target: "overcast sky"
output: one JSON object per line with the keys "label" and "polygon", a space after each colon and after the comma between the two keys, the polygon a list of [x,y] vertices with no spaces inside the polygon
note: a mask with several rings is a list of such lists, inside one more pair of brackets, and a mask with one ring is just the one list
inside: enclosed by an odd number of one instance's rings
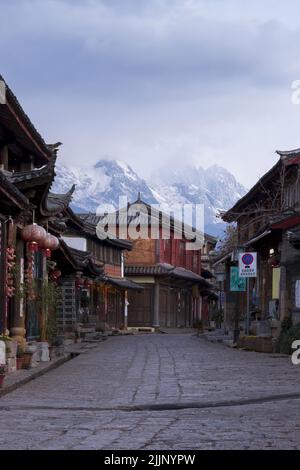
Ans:
{"label": "overcast sky", "polygon": [[300,79],[300,2],[294,0],[144,0],[0,0],[0,16],[1,72],[48,143],[61,141],[65,144],[60,153],[60,159],[69,164],[93,163],[106,156],[126,161],[145,178],[154,168],[170,161],[192,163],[206,167],[215,163],[225,166],[248,188],[276,161],[275,151],[300,147],[300,107],[291,103],[291,82]]}

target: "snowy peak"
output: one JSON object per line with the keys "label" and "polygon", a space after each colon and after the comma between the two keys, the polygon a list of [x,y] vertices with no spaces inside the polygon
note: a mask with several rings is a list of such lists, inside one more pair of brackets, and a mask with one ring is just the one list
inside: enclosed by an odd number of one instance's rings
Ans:
{"label": "snowy peak", "polygon": [[133,171],[131,167],[127,164],[118,160],[101,160],[94,165],[94,169],[103,171],[103,173],[110,176],[113,175],[117,178],[121,177],[121,178],[125,177],[133,181],[137,181],[139,178],[137,174]]}
{"label": "snowy peak", "polygon": [[125,163],[114,160],[101,160],[91,167],[79,167],[75,168],[57,164],[56,177],[54,187],[55,191],[66,192],[75,182],[76,188],[73,198],[72,206],[76,211],[83,212],[96,212],[98,205],[109,204],[117,208],[119,204],[119,196],[126,196],[130,202],[137,199],[139,192],[148,203],[156,203],[157,201],[154,197],[146,182],[135,173],[130,166]]}
{"label": "snowy peak", "polygon": [[99,205],[111,205],[118,209],[120,196],[126,196],[130,202],[135,201],[140,193],[143,200],[148,203],[159,203],[171,206],[175,204],[204,204],[206,230],[212,234],[219,234],[225,226],[216,216],[218,210],[226,210],[233,206],[236,201],[246,193],[246,189],[240,185],[229,171],[218,165],[213,165],[206,169],[193,167],[189,165],[177,169],[169,165],[157,170],[147,182],[136,173],[128,164],[118,160],[101,159],[95,165],[78,167],[71,167],[58,164],[54,190],[58,192],[67,192],[74,182],[76,186],[72,204],[74,210],[80,212],[96,212]]}

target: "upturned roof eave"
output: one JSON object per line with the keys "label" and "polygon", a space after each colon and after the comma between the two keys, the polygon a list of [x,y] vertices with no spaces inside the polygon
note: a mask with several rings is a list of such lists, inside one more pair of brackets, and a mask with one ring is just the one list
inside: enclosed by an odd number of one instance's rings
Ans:
{"label": "upturned roof eave", "polygon": [[222,219],[226,222],[233,222],[238,220],[241,210],[244,206],[250,202],[253,197],[259,193],[262,187],[266,184],[275,176],[277,171],[279,171],[281,166],[284,165],[290,166],[294,163],[293,160],[296,157],[300,157],[300,149],[293,149],[295,150],[285,151],[276,150],[276,154],[280,157],[278,161],[274,164],[272,168],[263,175],[258,181],[242,198],[238,200],[236,204],[222,215]]}
{"label": "upturned roof eave", "polygon": [[29,139],[36,150],[37,155],[43,156],[45,159],[45,163],[49,161],[53,158],[54,154],[49,148],[41,135],[37,130],[28,116],[25,112],[23,108],[17,98],[12,91],[2,76],[0,74],[0,80],[5,83],[6,91],[6,103],[1,106],[5,106],[12,118],[18,126],[22,133]]}

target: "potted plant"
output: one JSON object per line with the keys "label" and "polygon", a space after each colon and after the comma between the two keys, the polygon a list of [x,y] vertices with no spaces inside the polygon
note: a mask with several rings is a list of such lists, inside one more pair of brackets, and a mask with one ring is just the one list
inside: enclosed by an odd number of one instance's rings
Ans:
{"label": "potted plant", "polygon": [[201,334],[202,332],[203,334],[204,326],[203,328],[203,323],[201,319],[198,319],[194,321],[193,327],[196,329],[197,329],[197,335]]}
{"label": "potted plant", "polygon": [[17,370],[19,370],[23,368],[23,361],[24,347],[22,345],[18,345],[17,352],[16,360]]}
{"label": "potted plant", "polygon": [[6,356],[9,357],[10,357],[11,351],[11,343],[12,339],[7,335],[6,334],[2,334],[1,336],[0,334],[0,341],[3,341],[5,343],[6,349]]}
{"label": "potted plant", "polygon": [[33,352],[26,350],[25,350],[22,355],[22,368],[25,369],[29,369],[31,368],[31,364],[32,360]]}
{"label": "potted plant", "polygon": [[0,389],[3,385],[6,374],[6,366],[4,365],[0,365]]}

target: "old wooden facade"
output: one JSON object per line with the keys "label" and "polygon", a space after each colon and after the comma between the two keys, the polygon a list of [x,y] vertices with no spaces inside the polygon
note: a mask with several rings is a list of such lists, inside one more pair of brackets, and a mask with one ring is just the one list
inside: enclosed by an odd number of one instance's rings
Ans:
{"label": "old wooden facade", "polygon": [[[59,323],[63,331],[73,331],[75,323],[86,323],[100,329],[114,328],[116,329],[125,328],[127,323],[126,315],[127,291],[141,289],[140,286],[124,277],[123,257],[125,252],[132,249],[132,244],[128,241],[109,238],[102,240],[98,238],[94,221],[92,215],[85,215],[75,214],[69,207],[65,212],[65,217],[67,228],[63,236],[63,245],[77,260],[70,273],[65,270],[61,280],[64,298],[59,313]],[[72,295],[75,300],[71,305],[70,301]]]}
{"label": "old wooden facade", "polygon": [[[139,199],[134,203],[129,205],[125,210],[97,219],[101,224],[105,222],[111,226],[116,225],[115,234],[117,238],[126,237],[132,241],[133,249],[126,253],[125,264],[125,275],[145,288],[141,291],[130,291],[128,298],[129,302],[128,325],[132,327],[191,327],[204,318],[203,313],[209,309],[204,307],[215,296],[211,283],[202,277],[201,248],[195,244],[195,249],[187,249],[187,244],[192,237],[184,237],[180,225],[171,217],[170,224],[167,223],[168,217],[160,211],[155,211],[148,205]],[[155,229],[156,236],[152,237]]]}
{"label": "old wooden facade", "polygon": [[277,332],[283,319],[290,316],[295,324],[300,321],[300,263],[299,239],[300,225],[300,179],[299,175],[300,149],[289,151],[278,151],[279,160],[236,205],[223,215],[223,219],[228,222],[237,222],[238,242],[235,252],[228,253],[224,260],[226,267],[227,290],[226,297],[227,321],[232,324],[232,320],[236,314],[237,304],[241,312],[245,313],[245,293],[230,292],[229,271],[231,266],[237,266],[237,251],[256,251],[258,255],[258,276],[250,280],[251,308],[252,319],[261,320],[269,319],[272,327]]}
{"label": "old wooden facade", "polygon": [[[44,250],[37,244],[33,246],[25,241],[22,235],[24,227],[34,223],[40,227],[44,227],[50,235],[59,236],[64,227],[60,217],[70,202],[74,188],[70,189],[69,193],[63,195],[53,194],[50,190],[55,174],[55,165],[57,153],[56,146],[46,144],[29,119],[11,90],[6,85],[6,100],[0,107],[0,234],[1,242],[0,253],[1,275],[0,310],[0,329],[2,333],[6,332],[20,341],[45,338],[46,330],[45,285],[54,282],[55,265],[50,263],[50,250]],[[33,282],[36,286],[33,293]]]}

